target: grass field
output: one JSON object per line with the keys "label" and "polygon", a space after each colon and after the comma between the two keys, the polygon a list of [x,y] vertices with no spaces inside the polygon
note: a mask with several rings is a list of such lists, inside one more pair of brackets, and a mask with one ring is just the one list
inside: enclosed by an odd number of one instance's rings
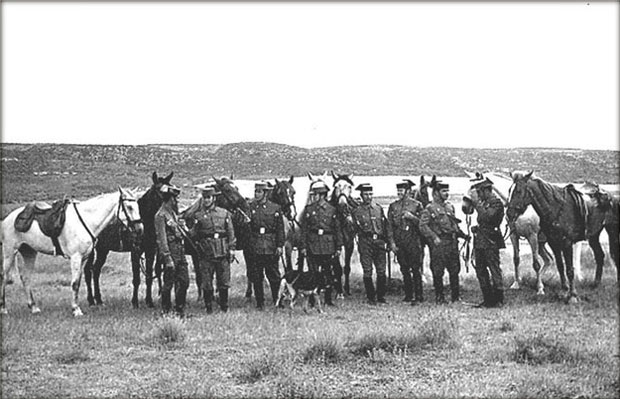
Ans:
{"label": "grass field", "polygon": [[[131,308],[131,275],[128,254],[111,254],[101,276],[104,306],[88,308],[83,284],[80,294],[84,317],[75,319],[70,314],[70,271],[66,260],[41,255],[35,271],[29,274],[43,313],[30,315],[18,283],[7,286],[8,315],[2,316],[2,397],[78,397],[266,397],[273,398],[354,397],[403,397],[608,398],[619,397],[618,287],[615,268],[606,264],[601,287],[592,288],[594,261],[589,247],[583,246],[584,282],[577,284],[581,302],[568,306],[559,297],[559,282],[555,268],[545,274],[547,296],[537,297],[529,254],[522,258],[522,273],[526,282],[521,290],[506,290],[506,306],[501,309],[475,309],[464,304],[434,305],[431,280],[424,285],[427,302],[416,308],[401,303],[399,266],[393,265],[389,306],[373,306],[365,304],[359,262],[354,254],[351,296],[339,301],[323,313],[268,309],[260,313],[243,297],[245,286],[245,266],[241,263],[232,266],[231,310],[207,316],[196,298],[195,284],[190,285],[188,319],[160,318],[159,309]],[[461,274],[465,302],[477,302],[481,298],[473,270]],[[505,249],[501,255],[506,287],[513,281],[511,254]]]}

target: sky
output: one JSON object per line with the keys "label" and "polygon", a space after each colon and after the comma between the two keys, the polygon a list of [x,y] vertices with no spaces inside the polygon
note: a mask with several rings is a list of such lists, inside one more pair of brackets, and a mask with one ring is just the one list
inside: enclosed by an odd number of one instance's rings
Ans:
{"label": "sky", "polygon": [[305,147],[375,144],[488,148],[547,147],[594,149],[618,149],[619,2],[488,3],[356,2],[325,3],[235,2],[40,3],[2,2],[2,143],[141,144],[218,144],[248,141],[274,142]]}

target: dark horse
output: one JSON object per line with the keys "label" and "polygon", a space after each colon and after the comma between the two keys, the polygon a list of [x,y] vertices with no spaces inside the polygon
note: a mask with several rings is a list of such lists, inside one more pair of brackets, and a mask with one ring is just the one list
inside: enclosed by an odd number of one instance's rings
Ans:
{"label": "dark horse", "polygon": [[[216,206],[226,209],[231,212],[236,241],[236,250],[242,250],[247,264],[248,254],[249,230],[247,222],[249,211],[249,205],[247,199],[241,195],[231,176],[230,178],[226,177],[218,178],[213,177],[217,190],[220,194],[216,196]],[[186,240],[185,250],[187,255],[191,255],[195,272],[198,295],[198,299],[202,298],[202,276],[200,272],[199,261],[199,257],[193,244]],[[181,218],[185,219],[188,223],[188,228],[191,228],[193,223],[192,216],[201,206],[202,199],[201,197],[188,208],[181,212]]]}
{"label": "dark horse", "polygon": [[[140,275],[142,268],[145,275],[146,293],[145,301],[148,307],[153,307],[152,295],[153,265],[156,257],[157,249],[155,236],[154,217],[162,202],[159,192],[162,185],[169,184],[174,172],[165,177],[158,177],[157,173],[153,171],[152,178],[153,185],[138,199],[139,210],[144,229],[144,233],[140,240],[131,233],[131,229],[126,229],[117,222],[109,225],[100,235],[96,246],[96,250],[91,253],[84,268],[85,277],[89,305],[102,304],[99,281],[101,271],[110,251],[119,252],[131,252],[133,280],[133,291],[132,304],[134,308],[138,308],[138,294],[140,282]],[[94,295],[91,286],[91,275],[94,282]],[[144,267],[141,259],[143,253],[145,257]]]}
{"label": "dark horse", "polygon": [[[293,270],[292,254],[293,248],[298,248],[301,237],[301,231],[298,218],[297,206],[295,202],[295,197],[296,191],[293,185],[294,177],[290,176],[289,180],[283,180],[275,179],[275,185],[268,198],[272,202],[280,206],[283,215],[285,239],[284,254],[285,259],[284,266],[287,270]],[[299,270],[303,270],[304,258],[298,253],[297,265]]]}
{"label": "dark horse", "polygon": [[[332,170],[333,184],[333,189],[329,201],[337,210],[338,217],[342,231],[344,251],[344,265],[340,266],[340,259],[336,259],[337,264],[334,268],[335,277],[336,291],[338,295],[343,294],[350,295],[350,284],[351,258],[353,253],[356,234],[355,226],[351,215],[353,210],[361,203],[352,197],[353,184],[353,174],[335,174]],[[342,276],[344,276],[344,286],[342,283]],[[337,272],[341,270],[341,274]]]}
{"label": "dark horse", "polygon": [[[540,217],[540,224],[541,230],[545,235],[554,254],[563,289],[568,291],[568,301],[574,301],[578,299],[574,283],[573,254],[573,244],[585,239],[587,210],[583,196],[571,184],[563,188],[554,186],[537,177],[532,177],[533,171],[526,174],[520,173],[511,173],[514,183],[513,192],[507,207],[507,216],[509,223],[525,211],[528,205],[532,205]],[[564,268],[564,262],[566,262],[566,274]]]}

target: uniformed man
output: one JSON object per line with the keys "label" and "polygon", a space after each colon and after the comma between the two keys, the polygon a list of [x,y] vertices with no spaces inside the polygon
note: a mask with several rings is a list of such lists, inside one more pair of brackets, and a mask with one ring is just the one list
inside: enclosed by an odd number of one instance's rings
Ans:
{"label": "uniformed man", "polygon": [[250,268],[251,279],[254,289],[257,307],[260,310],[264,309],[264,295],[263,280],[266,273],[271,289],[273,303],[276,304],[281,276],[279,269],[279,259],[283,252],[284,238],[284,225],[279,205],[267,200],[268,192],[271,188],[267,182],[260,182],[255,184],[255,198],[250,204],[250,229],[249,252],[251,253]]}
{"label": "uniformed man", "polygon": [[[372,201],[373,191],[373,187],[367,183],[357,185],[356,190],[360,191],[360,195],[362,199],[362,203],[352,211],[352,216],[358,235],[358,249],[361,263],[363,270],[363,279],[367,298],[370,304],[382,303],[387,304],[385,297],[387,289],[386,262],[386,254],[387,252],[386,243],[392,241],[391,234],[383,209],[380,205]],[[372,280],[373,264],[376,270],[377,282],[376,291]]]}
{"label": "uniformed man", "polygon": [[341,228],[336,208],[327,202],[326,197],[329,189],[323,182],[313,184],[312,192],[316,197],[316,201],[306,206],[303,217],[300,224],[302,237],[299,250],[308,257],[308,265],[311,270],[322,273],[327,283],[325,294],[325,304],[334,306],[331,296],[335,278],[331,269],[340,255],[343,242]]}
{"label": "uniformed man", "polygon": [[213,276],[216,275],[216,280],[219,297],[219,307],[224,312],[228,311],[228,290],[230,286],[230,260],[235,249],[236,242],[231,214],[225,209],[215,206],[216,195],[220,194],[213,185],[205,185],[200,188],[202,197],[198,209],[190,215],[186,214],[186,218],[192,218],[194,222],[190,234],[199,250],[199,265],[202,282],[203,297],[207,314],[213,313],[212,302],[214,296],[213,285]]}
{"label": "uniformed man", "polygon": [[174,286],[175,292],[175,311],[180,317],[184,317],[184,310],[186,302],[186,295],[189,283],[188,265],[185,256],[184,245],[183,222],[178,219],[178,207],[177,198],[180,193],[180,189],[172,185],[164,185],[160,188],[163,202],[154,219],[159,258],[163,260],[164,266],[164,282],[161,296],[162,312],[167,315],[171,310],[171,291]]}
{"label": "uniformed man", "polygon": [[396,255],[403,278],[405,296],[403,301],[416,305],[423,302],[422,269],[422,248],[419,228],[420,216],[423,209],[422,203],[412,198],[411,193],[412,187],[416,185],[410,179],[396,184],[398,200],[389,205],[388,212],[388,222],[393,238],[390,244],[391,249]]}
{"label": "uniformed man", "polygon": [[420,230],[430,243],[431,267],[435,292],[435,299],[437,303],[445,303],[443,280],[444,271],[447,269],[449,276],[452,302],[460,301],[459,282],[460,263],[458,249],[458,238],[469,238],[458,226],[460,220],[456,218],[454,206],[447,200],[449,196],[449,185],[440,181],[434,181],[432,192],[433,199],[422,212],[420,220]]}
{"label": "uniformed man", "polygon": [[497,307],[503,305],[504,300],[502,271],[500,265],[500,249],[505,248],[503,237],[500,230],[500,225],[504,215],[504,207],[502,201],[492,192],[493,182],[487,178],[471,186],[477,191],[478,201],[472,202],[477,212],[477,221],[478,225],[473,227],[475,264],[474,266],[484,300],[477,307]]}

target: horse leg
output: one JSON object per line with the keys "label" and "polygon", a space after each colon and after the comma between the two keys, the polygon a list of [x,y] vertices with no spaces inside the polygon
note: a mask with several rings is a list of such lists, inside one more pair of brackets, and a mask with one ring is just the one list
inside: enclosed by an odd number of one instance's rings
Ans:
{"label": "horse leg", "polygon": [[202,300],[203,295],[202,288],[202,284],[203,278],[200,267],[199,258],[197,254],[192,251],[190,253],[192,261],[194,271],[195,275],[195,280],[197,291],[197,301],[200,303]]}
{"label": "horse leg", "polygon": [[141,277],[140,278],[141,268],[141,253],[138,251],[132,251],[131,254],[132,271],[133,279],[132,277],[133,291],[132,300],[131,300],[133,308],[137,309],[139,306],[139,301],[138,296]]}
{"label": "horse leg", "polygon": [[145,253],[145,281],[146,291],[145,302],[148,308],[154,308],[154,304],[152,298],[152,285],[154,277],[153,274],[153,269],[154,263],[156,259],[155,252],[149,251]]}
{"label": "horse leg", "polygon": [[90,307],[95,305],[92,288],[92,271],[95,255],[95,251],[91,251],[88,257],[84,267],[84,273],[85,281],[87,289],[87,300]]}
{"label": "horse leg", "polygon": [[563,252],[564,256],[564,259],[566,263],[566,270],[569,286],[569,293],[568,291],[569,298],[569,302],[574,302],[578,301],[578,297],[575,286],[575,274],[572,262],[573,260],[573,246],[569,244],[566,247]]}
{"label": "horse leg", "polygon": [[513,250],[514,277],[514,281],[510,288],[511,289],[520,289],[520,277],[519,273],[520,255],[519,238],[516,233],[510,234],[510,239],[512,244]]}
{"label": "horse leg", "polygon": [[72,312],[74,317],[82,316],[83,314],[79,306],[79,299],[78,297],[81,280],[82,271],[88,257],[83,258],[81,254],[77,253],[72,255],[70,259],[71,269],[71,285],[73,293],[72,298]]}
{"label": "horse leg", "polygon": [[350,289],[350,282],[351,264],[351,260],[354,248],[353,241],[350,242],[352,243],[348,243],[345,247],[345,259],[343,271],[345,280],[343,289],[346,296],[351,296]]}
{"label": "horse leg", "polygon": [[7,254],[4,250],[4,245],[0,246],[2,250],[3,266],[0,272],[0,314],[8,314],[5,303],[5,297],[6,285],[8,278],[8,274],[12,268],[15,260],[16,251],[11,251]]}
{"label": "horse leg", "polygon": [[567,286],[566,276],[564,268],[564,262],[562,256],[562,249],[555,246],[553,246],[552,249],[554,256],[556,260],[556,264],[560,278],[561,282],[561,286],[563,290],[568,290],[568,284]]}
{"label": "horse leg", "polygon": [[572,254],[572,262],[573,267],[572,267],[574,275],[578,281],[582,281],[583,279],[581,264],[581,259],[582,247],[581,242],[577,242],[571,246]]}
{"label": "horse leg", "polygon": [[596,269],[594,283],[594,287],[598,286],[601,282],[605,255],[599,240],[600,236],[600,231],[598,234],[590,236],[588,240],[589,245],[593,252],[596,264]]}
{"label": "horse leg", "polygon": [[244,261],[246,265],[246,281],[247,279],[245,297],[247,299],[251,299],[253,290],[252,287],[251,272],[250,255],[249,251],[248,251],[244,249],[243,251]]}
{"label": "horse leg", "polygon": [[544,267],[541,263],[540,249],[539,245],[546,245],[538,241],[538,234],[532,232],[527,238],[531,248],[533,263],[533,267],[536,273],[537,283],[537,295],[544,295],[544,285],[542,279],[542,274]]}
{"label": "horse leg", "polygon": [[[40,308],[36,304],[35,302],[32,288],[30,286],[27,275],[20,272],[20,271],[16,261],[14,264],[21,281],[24,294],[29,308],[32,314],[36,314],[41,312]],[[33,250],[28,248],[22,247],[19,252],[22,256],[24,263],[24,269],[32,272],[34,268],[37,252]]]}
{"label": "horse leg", "polygon": [[94,295],[94,300],[97,305],[102,305],[103,303],[101,298],[100,287],[100,277],[103,265],[105,264],[109,251],[97,251],[97,255],[94,263],[92,273],[93,271]]}
{"label": "horse leg", "polygon": [[609,241],[609,251],[612,258],[615,264],[617,271],[617,282],[620,282],[620,258],[619,227],[616,223],[612,225],[607,225],[605,228],[608,235]]}

